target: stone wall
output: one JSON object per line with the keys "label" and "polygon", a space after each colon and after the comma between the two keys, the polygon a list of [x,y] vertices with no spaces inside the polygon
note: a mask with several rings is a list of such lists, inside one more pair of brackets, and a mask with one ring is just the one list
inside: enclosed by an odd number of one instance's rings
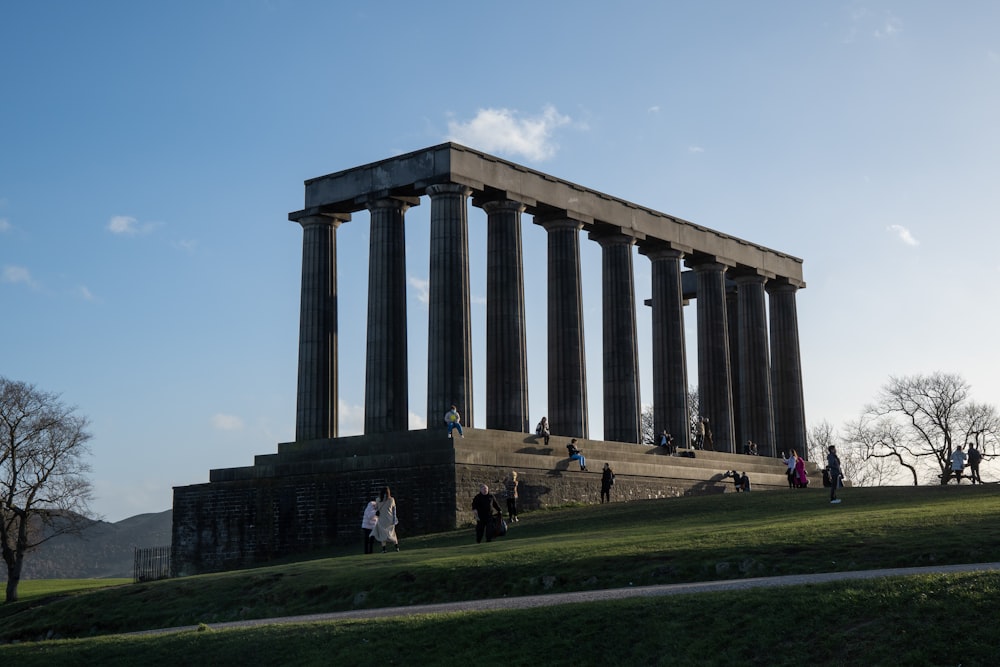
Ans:
{"label": "stone wall", "polygon": [[733,491],[733,485],[722,474],[733,467],[749,474],[756,490],[787,488],[783,464],[778,459],[698,451],[689,456],[668,456],[655,446],[582,440],[578,443],[587,457],[589,472],[579,472],[577,463],[566,459],[565,438],[553,437],[549,448],[524,433],[467,429],[465,438],[450,440],[439,430],[279,444],[277,454],[256,456],[254,466],[211,471],[209,483],[174,488],[172,559],[175,576],[255,566],[276,558],[354,542],[361,551],[361,516],[365,504],[387,484],[397,501],[400,539],[472,524],[471,501],[482,482],[500,492],[503,480],[512,469],[519,472],[521,510],[568,504],[599,502],[601,467],[608,461],[616,474],[612,502]]}

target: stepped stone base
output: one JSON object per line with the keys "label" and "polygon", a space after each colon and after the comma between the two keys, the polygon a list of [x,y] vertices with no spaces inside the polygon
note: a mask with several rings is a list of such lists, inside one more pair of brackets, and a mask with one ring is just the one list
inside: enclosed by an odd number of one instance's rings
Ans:
{"label": "stepped stone base", "polygon": [[[361,518],[364,505],[388,484],[398,505],[400,537],[454,529],[472,523],[471,502],[481,483],[488,483],[503,507],[502,482],[512,469],[519,475],[519,508],[523,511],[576,502],[599,503],[601,470],[607,461],[617,476],[611,492],[611,502],[735,491],[732,480],[722,477],[731,468],[749,474],[754,491],[788,488],[781,459],[682,449],[679,455],[667,455],[659,447],[603,441],[577,440],[586,458],[589,472],[579,472],[579,464],[566,458],[567,437],[553,436],[546,447],[541,439],[529,434],[466,428],[464,438],[449,439],[444,430],[425,430],[278,444],[278,453],[257,456],[253,466],[211,470],[209,483],[174,488],[172,543],[173,574],[180,576],[258,565],[273,559],[331,546],[356,542],[361,553]],[[808,464],[812,484],[822,484],[814,464]]]}

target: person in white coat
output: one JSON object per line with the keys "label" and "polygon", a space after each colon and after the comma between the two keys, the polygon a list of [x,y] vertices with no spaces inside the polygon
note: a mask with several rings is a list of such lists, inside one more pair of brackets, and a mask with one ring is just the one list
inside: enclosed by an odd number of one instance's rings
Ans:
{"label": "person in white coat", "polygon": [[387,485],[381,491],[376,506],[377,521],[372,533],[374,540],[380,542],[382,547],[382,553],[386,553],[386,543],[391,542],[395,547],[396,551],[399,551],[398,540],[395,529],[398,523],[396,503]]}

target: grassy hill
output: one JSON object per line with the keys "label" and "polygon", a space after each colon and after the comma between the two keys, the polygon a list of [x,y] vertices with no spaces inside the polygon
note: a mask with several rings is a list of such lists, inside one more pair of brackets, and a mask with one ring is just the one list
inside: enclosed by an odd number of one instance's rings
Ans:
{"label": "grassy hill", "polygon": [[[476,545],[470,529],[407,539],[401,526],[401,552],[364,556],[359,548],[315,554],[316,558],[242,571],[115,587],[70,595],[62,599],[24,594],[21,603],[0,606],[0,640],[28,640],[27,644],[0,646],[0,659],[23,665],[72,658],[80,664],[125,664],[140,651],[146,664],[328,664],[334,655],[341,664],[459,664],[475,660],[493,664],[993,664],[991,644],[971,629],[994,618],[1000,573],[971,573],[569,605],[547,608],[212,631],[209,624],[223,621],[481,598],[789,574],[958,563],[1000,561],[1000,486],[845,489],[843,504],[831,507],[821,489],[654,500],[526,513],[504,539]],[[139,637],[103,637],[112,633],[198,624],[206,631]],[[87,639],[33,642],[44,637]]]}
{"label": "grassy hill", "polygon": [[[45,542],[26,556],[21,580],[101,578],[132,578],[135,548],[169,546],[171,542],[172,510],[162,512],[137,515],[115,523],[100,521],[91,522],[80,534],[65,534],[56,536]],[[6,570],[0,566],[0,581],[6,581]]]}

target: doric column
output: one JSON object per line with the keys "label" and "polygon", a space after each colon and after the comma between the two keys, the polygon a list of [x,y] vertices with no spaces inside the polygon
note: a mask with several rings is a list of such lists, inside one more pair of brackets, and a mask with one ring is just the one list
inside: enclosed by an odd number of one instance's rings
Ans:
{"label": "doric column", "polygon": [[481,205],[487,214],[487,263],[486,286],[487,293],[486,338],[486,428],[519,432],[530,432],[526,343],[526,317],[524,299],[521,215],[525,207],[522,203],[508,200],[486,201]]}
{"label": "doric column", "polygon": [[337,406],[338,396],[336,241],[336,229],[342,222],[351,219],[349,214],[334,215],[302,215],[294,219],[303,227],[303,236],[296,420],[296,441],[331,438],[338,436]]}
{"label": "doric column", "polygon": [[802,375],[797,317],[796,294],[798,287],[783,280],[770,280],[765,288],[769,296],[770,334],[772,361],[772,387],[774,398],[774,413],[775,447],[777,451],[789,451],[794,448],[803,458],[807,457],[807,435],[804,404]]}
{"label": "doric column", "polygon": [[640,401],[634,282],[632,252],[635,237],[615,231],[611,232],[597,231],[589,235],[602,246],[602,311],[603,359],[604,440],[633,443],[640,442]]}
{"label": "doric column", "polygon": [[371,216],[365,398],[365,434],[391,432],[408,430],[408,386],[405,251],[404,214],[409,206],[418,204],[420,200],[381,198],[368,203]]}
{"label": "doric column", "polygon": [[427,193],[431,198],[430,232],[428,365],[427,372],[427,425],[429,429],[445,429],[444,415],[452,404],[457,406],[464,426],[474,427],[473,403],[467,200],[472,191],[465,186],[454,184],[428,186]]}
{"label": "doric column", "polygon": [[702,417],[708,418],[713,437],[713,448],[717,451],[734,452],[733,435],[732,397],[727,314],[725,288],[725,265],[709,260],[687,260],[693,266],[697,279],[697,320],[698,342],[699,406]]}
{"label": "doric column", "polygon": [[768,345],[768,332],[764,285],[766,277],[756,272],[746,272],[733,277],[738,289],[739,354],[740,366],[738,395],[740,402],[741,431],[743,440],[738,443],[740,452],[747,439],[752,440],[757,444],[760,455],[775,457],[773,408]]}
{"label": "doric column", "polygon": [[548,280],[548,415],[551,433],[567,436],[589,438],[588,412],[586,389],[586,373],[579,234],[582,223],[559,214],[535,218],[548,232],[547,258]]}
{"label": "doric column", "polygon": [[681,263],[684,253],[663,243],[640,243],[640,252],[648,256],[651,262],[653,396],[654,420],[654,433],[659,434],[665,429],[672,435],[677,446],[686,448],[690,446],[690,419],[687,395],[688,387],[683,309],[684,305],[681,272]]}
{"label": "doric column", "polygon": [[730,371],[732,396],[731,401],[733,416],[733,433],[734,451],[738,453],[743,452],[746,438],[742,433],[742,418],[740,388],[740,359],[739,314],[738,295],[736,286],[727,277],[726,284],[726,305],[729,346]]}

